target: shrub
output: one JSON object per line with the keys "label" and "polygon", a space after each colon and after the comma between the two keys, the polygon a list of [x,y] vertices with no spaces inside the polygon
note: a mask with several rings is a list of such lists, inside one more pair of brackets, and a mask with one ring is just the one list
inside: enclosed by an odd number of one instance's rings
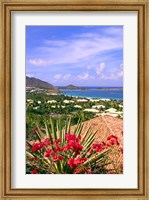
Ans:
{"label": "shrub", "polygon": [[111,165],[111,161],[108,156],[112,149],[119,145],[118,138],[114,135],[110,135],[105,142],[98,143],[94,143],[95,135],[97,131],[92,132],[90,126],[83,135],[81,134],[83,126],[83,124],[79,121],[73,133],[71,131],[71,119],[67,120],[63,128],[59,119],[55,122],[50,118],[50,123],[45,122],[44,128],[37,125],[37,127],[31,130],[30,134],[34,134],[37,139],[30,141],[27,140],[26,155],[27,163],[26,168],[26,172],[32,174],[94,174],[118,173],[117,169],[113,168],[113,165]]}

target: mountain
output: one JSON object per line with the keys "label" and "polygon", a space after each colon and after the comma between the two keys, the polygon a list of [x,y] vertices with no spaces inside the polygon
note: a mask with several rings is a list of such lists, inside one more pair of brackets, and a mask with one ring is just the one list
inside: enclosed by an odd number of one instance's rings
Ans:
{"label": "mountain", "polygon": [[27,77],[26,75],[26,87],[35,87],[49,90],[55,92],[59,93],[59,90],[51,84],[49,84],[49,83],[36,78],[31,77]]}
{"label": "mountain", "polygon": [[62,89],[70,89],[71,90],[80,89],[80,87],[72,85],[67,85],[69,86],[60,86],[57,88]]}

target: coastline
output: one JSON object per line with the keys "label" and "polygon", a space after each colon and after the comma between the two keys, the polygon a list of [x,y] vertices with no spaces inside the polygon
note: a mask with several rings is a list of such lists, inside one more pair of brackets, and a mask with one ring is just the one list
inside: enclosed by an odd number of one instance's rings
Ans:
{"label": "coastline", "polygon": [[70,97],[76,98],[80,98],[84,99],[84,98],[89,100],[92,99],[98,99],[104,101],[111,101],[112,100],[123,101],[123,99],[115,98],[109,99],[111,98],[107,98],[93,97],[89,97],[79,96],[71,95],[67,95],[63,93],[61,94],[63,95],[67,97],[67,96]]}
{"label": "coastline", "polygon": [[86,90],[72,90],[68,89],[64,90],[65,89],[60,89],[61,94],[66,95],[64,96],[79,98],[95,99],[99,99],[114,100],[119,100],[123,101],[123,90],[105,90],[101,89],[103,90],[94,89],[88,90],[90,89]]}

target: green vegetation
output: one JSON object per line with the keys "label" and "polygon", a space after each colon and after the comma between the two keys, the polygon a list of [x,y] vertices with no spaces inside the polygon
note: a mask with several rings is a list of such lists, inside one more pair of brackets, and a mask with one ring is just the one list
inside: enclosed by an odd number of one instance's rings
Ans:
{"label": "green vegetation", "polygon": [[[27,92],[26,95],[26,131],[27,133],[36,125],[34,124],[39,123],[42,127],[44,119],[48,121],[51,116],[54,120],[60,119],[62,121],[62,125],[64,125],[64,121],[65,123],[67,117],[71,117],[72,121],[72,125],[76,124],[78,121],[78,119],[85,121],[96,117],[103,113],[107,113],[106,109],[112,108],[116,109],[120,113],[123,109],[122,105],[122,101],[113,100],[109,101],[107,101],[96,99],[93,101],[90,99],[86,99],[84,98],[82,99],[86,101],[80,101],[81,98],[78,98],[61,95],[48,95],[45,93],[35,93]],[[91,109],[93,108],[97,110],[97,112],[86,112],[83,110],[87,109]],[[118,112],[117,116],[121,119],[122,117]],[[102,107],[96,108],[96,105],[102,105]]]}

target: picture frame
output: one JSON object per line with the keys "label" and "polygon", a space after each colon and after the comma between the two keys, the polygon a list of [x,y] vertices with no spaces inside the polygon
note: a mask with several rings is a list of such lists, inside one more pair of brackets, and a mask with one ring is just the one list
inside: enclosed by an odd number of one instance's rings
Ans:
{"label": "picture frame", "polygon": [[[149,152],[148,145],[149,141],[148,130],[148,118],[149,114],[148,103],[148,69],[148,53],[149,49],[148,38],[148,20],[149,2],[141,0],[141,1],[128,0],[127,2],[121,1],[102,1],[94,0],[91,2],[81,0],[65,1],[48,1],[20,0],[16,1],[12,0],[13,1],[1,1],[1,8],[2,18],[1,23],[2,33],[0,36],[0,47],[1,53],[0,57],[1,65],[1,96],[0,100],[1,110],[1,118],[0,150],[1,160],[0,164],[1,170],[0,174],[2,178],[0,186],[1,195],[1,199],[24,199],[22,198],[31,199],[37,198],[44,199],[96,199],[125,199],[129,198],[134,199],[149,199],[148,190],[149,186],[148,183],[149,175],[148,171],[149,165],[147,156]],[[11,35],[11,12],[21,11],[25,12],[30,11],[69,11],[73,12],[78,11],[138,11],[138,188],[136,189],[70,189],[11,189],[11,167],[12,159],[11,136],[12,132],[11,128],[12,112],[12,106],[11,102],[12,92],[11,74],[13,70],[11,67],[12,54],[11,49],[12,48],[11,44],[12,40]]]}

